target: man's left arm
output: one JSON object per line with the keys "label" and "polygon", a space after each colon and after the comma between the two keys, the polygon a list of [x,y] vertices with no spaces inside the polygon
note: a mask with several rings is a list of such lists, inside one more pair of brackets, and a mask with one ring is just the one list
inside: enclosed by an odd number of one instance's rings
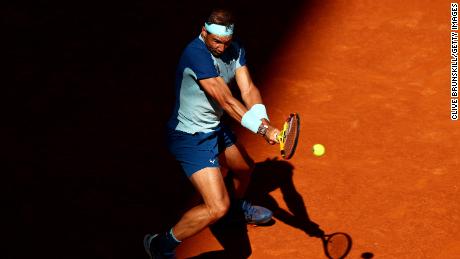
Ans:
{"label": "man's left arm", "polygon": [[[250,75],[248,68],[245,66],[240,66],[236,71],[235,77],[236,81],[241,93],[241,96],[245,105],[248,110],[252,108],[256,104],[263,104],[260,92],[253,82]],[[267,119],[263,119],[262,123],[268,127],[268,131],[266,135],[266,139],[270,144],[274,144],[278,141],[275,136],[279,133],[278,129],[271,126],[268,120],[268,117],[266,113],[265,106],[263,106],[263,110]]]}
{"label": "man's left arm", "polygon": [[235,77],[236,81],[241,93],[241,96],[246,107],[249,109],[255,104],[262,104],[262,99],[260,93],[258,89],[255,85],[252,80],[248,69],[247,66],[242,66],[235,70],[237,71],[236,72]]}

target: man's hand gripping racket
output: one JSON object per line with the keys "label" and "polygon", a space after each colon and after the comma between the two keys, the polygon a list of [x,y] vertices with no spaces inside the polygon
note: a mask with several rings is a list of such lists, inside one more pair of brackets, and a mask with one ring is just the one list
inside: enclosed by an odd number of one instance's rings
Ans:
{"label": "man's hand gripping racket", "polygon": [[298,113],[291,113],[284,123],[282,130],[278,133],[276,133],[275,137],[279,143],[280,147],[280,151],[283,158],[287,160],[291,158],[295,152],[298,140],[300,131],[300,119]]}

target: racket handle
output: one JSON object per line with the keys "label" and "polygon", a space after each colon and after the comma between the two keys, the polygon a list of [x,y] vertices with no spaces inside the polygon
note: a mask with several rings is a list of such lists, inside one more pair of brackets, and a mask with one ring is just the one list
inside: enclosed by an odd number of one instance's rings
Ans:
{"label": "racket handle", "polygon": [[275,133],[275,139],[279,142],[277,143],[282,143],[283,141],[283,144],[285,140],[284,139],[284,131],[279,132]]}

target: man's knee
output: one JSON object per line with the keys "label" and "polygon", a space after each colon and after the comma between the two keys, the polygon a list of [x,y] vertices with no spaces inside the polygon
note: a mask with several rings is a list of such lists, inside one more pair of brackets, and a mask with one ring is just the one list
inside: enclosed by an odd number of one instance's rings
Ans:
{"label": "man's knee", "polygon": [[207,207],[209,208],[209,213],[211,220],[212,223],[223,217],[227,212],[230,206],[230,203],[228,198],[225,199],[221,201],[222,202],[217,203],[211,207]]}

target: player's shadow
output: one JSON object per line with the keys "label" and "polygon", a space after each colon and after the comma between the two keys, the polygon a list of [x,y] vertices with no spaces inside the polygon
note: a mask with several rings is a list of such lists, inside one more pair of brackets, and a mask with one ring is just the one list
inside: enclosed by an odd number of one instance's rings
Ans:
{"label": "player's shadow", "polygon": [[[324,235],[318,224],[314,223],[309,217],[307,211],[306,206],[301,195],[297,191],[293,182],[293,171],[294,167],[288,162],[279,160],[275,158],[264,161],[256,164],[247,193],[247,198],[257,205],[263,206],[273,211],[274,218],[303,231],[310,236],[320,238]],[[214,225],[210,227],[211,231],[224,249],[223,250],[206,252],[188,259],[203,259],[232,258],[241,259],[248,258],[251,254],[251,247],[247,232],[247,226],[243,219],[233,221],[229,223],[229,218],[234,219],[235,215],[228,215]],[[281,208],[278,203],[269,193],[279,188],[284,198],[283,199],[287,206],[288,210]],[[232,194],[231,171],[226,178],[226,185],[229,192]],[[272,225],[276,223],[274,219],[265,225]]]}
{"label": "player's shadow", "polygon": [[[307,209],[302,197],[297,191],[294,185],[293,178],[293,172],[294,168],[289,162],[280,160],[273,158],[256,164],[250,185],[248,189],[247,197],[255,204],[263,206],[273,211],[274,218],[303,231],[310,236],[315,237],[321,237],[324,233],[319,227],[319,225],[312,221],[308,216]],[[283,199],[287,206],[288,210],[281,208],[276,200],[269,193],[277,189],[280,189]]]}

